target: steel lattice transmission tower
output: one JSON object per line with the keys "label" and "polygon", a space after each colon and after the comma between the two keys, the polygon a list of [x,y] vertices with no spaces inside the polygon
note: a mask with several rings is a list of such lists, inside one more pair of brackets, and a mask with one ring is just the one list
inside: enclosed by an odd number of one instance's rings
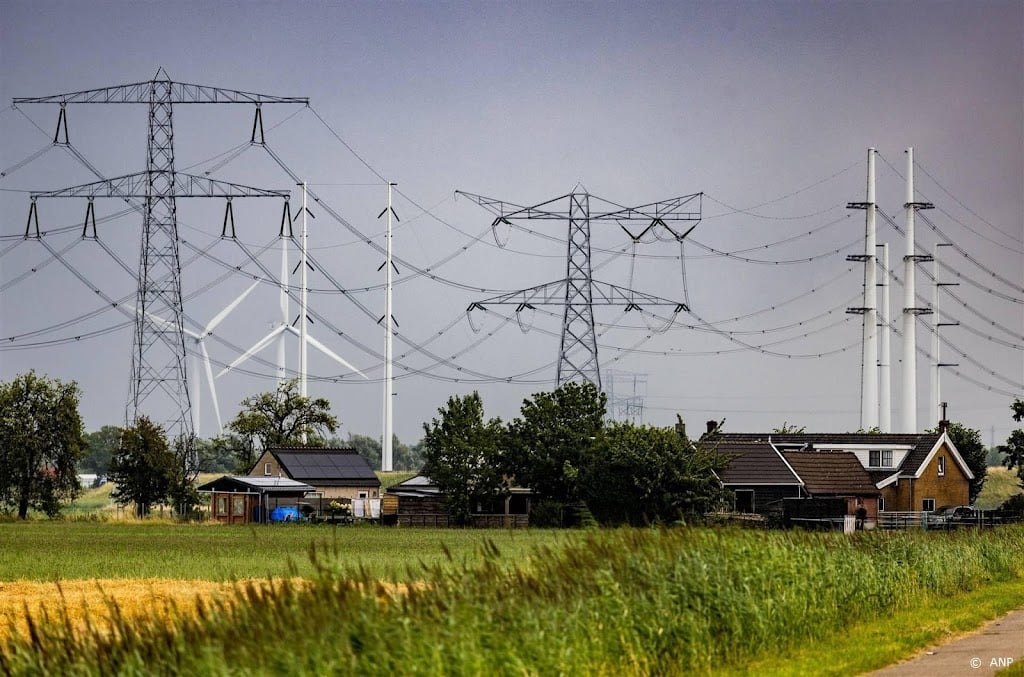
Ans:
{"label": "steel lattice transmission tower", "polygon": [[[492,305],[516,305],[516,313],[540,305],[563,306],[563,316],[556,385],[571,381],[591,382],[600,390],[602,386],[593,311],[594,306],[622,306],[627,311],[642,311],[644,307],[671,307],[673,315],[689,309],[685,303],[665,299],[593,279],[591,264],[591,222],[616,222],[635,242],[659,226],[678,240],[685,238],[701,219],[702,192],[633,207],[624,207],[584,192],[575,192],[532,206],[522,206],[457,190],[495,215],[492,227],[501,223],[511,225],[512,220],[555,220],[568,222],[568,243],[565,278],[552,282],[473,303],[468,310]],[[636,236],[623,224],[634,221],[648,223]],[[691,222],[689,229],[680,233],[668,224],[677,222]],[[592,204],[601,204],[601,211],[592,212]]]}
{"label": "steel lattice transmission tower", "polygon": [[[95,236],[94,197],[142,200],[143,223],[138,274],[130,390],[126,410],[126,423],[134,422],[146,406],[156,408],[149,398],[161,395],[170,401],[171,418],[166,423],[167,430],[189,435],[193,432],[187,375],[178,240],[176,199],[186,197],[214,197],[227,199],[223,236],[234,237],[231,199],[237,197],[275,197],[287,200],[291,191],[267,190],[175,172],[173,112],[174,104],[209,104],[244,103],[256,105],[251,143],[263,144],[262,104],[278,103],[308,104],[308,98],[274,96],[171,81],[162,67],[151,81],[33,98],[14,98],[14,104],[56,103],[61,105],[54,143],[68,143],[66,109],[67,104],[144,104],[148,106],[147,166],[143,172],[52,191],[31,193],[29,228],[34,218],[38,237],[38,213],[35,206],[38,198],[87,197],[86,228],[91,216]],[[227,232],[230,217],[231,232]]]}

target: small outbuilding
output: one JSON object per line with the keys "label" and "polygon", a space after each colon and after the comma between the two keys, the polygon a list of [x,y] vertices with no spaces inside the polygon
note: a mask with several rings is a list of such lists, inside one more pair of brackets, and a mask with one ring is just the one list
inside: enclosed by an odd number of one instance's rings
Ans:
{"label": "small outbuilding", "polygon": [[288,507],[297,506],[301,499],[314,490],[314,486],[287,478],[277,477],[239,477],[226,475],[197,487],[198,492],[211,494],[210,520],[229,524],[268,523],[272,511],[280,507]]}
{"label": "small outbuilding", "polygon": [[[455,525],[445,507],[445,494],[429,477],[421,474],[390,487],[383,501],[384,522],[405,526],[446,527]],[[526,528],[529,524],[532,490],[521,487],[511,487],[506,495],[493,497],[490,501],[476,505],[470,518],[472,527]]]}

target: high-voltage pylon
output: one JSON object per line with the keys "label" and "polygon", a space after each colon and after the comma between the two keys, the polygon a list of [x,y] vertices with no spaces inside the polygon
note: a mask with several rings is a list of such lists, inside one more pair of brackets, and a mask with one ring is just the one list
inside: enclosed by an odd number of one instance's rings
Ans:
{"label": "high-voltage pylon", "polygon": [[39,198],[88,197],[85,236],[92,218],[92,233],[95,237],[94,197],[142,199],[143,225],[135,315],[130,391],[126,409],[126,423],[134,423],[149,398],[159,391],[170,400],[172,414],[166,429],[189,436],[193,431],[187,375],[175,199],[183,197],[218,197],[227,199],[223,236],[235,237],[230,199],[237,197],[275,197],[287,200],[291,192],[262,189],[176,172],[174,160],[173,104],[203,104],[248,103],[256,106],[251,143],[263,144],[262,104],[279,103],[308,104],[307,98],[273,96],[172,81],[162,67],[151,81],[31,98],[14,98],[14,105],[44,103],[61,104],[54,144],[68,144],[66,109],[67,104],[148,104],[147,166],[143,172],[52,191],[32,193],[27,238],[34,222],[36,237],[39,231],[36,203]]}
{"label": "high-voltage pylon", "polygon": [[[503,223],[510,226],[513,219],[568,221],[567,273],[563,279],[473,303],[468,310],[492,305],[515,305],[517,312],[539,305],[563,306],[561,338],[556,378],[556,386],[572,380],[593,383],[598,389],[602,387],[593,312],[593,306],[621,306],[627,311],[642,311],[644,307],[671,307],[673,315],[688,308],[685,303],[665,299],[593,279],[591,264],[590,226],[593,221],[615,221],[635,242],[655,228],[663,228],[679,241],[685,238],[701,219],[702,192],[633,207],[623,207],[584,192],[575,192],[532,206],[522,206],[460,191],[455,192],[474,201],[495,215],[493,226]],[[647,222],[647,226],[636,236],[623,224],[634,221]],[[676,222],[693,222],[689,229],[680,233],[667,224]],[[610,207],[609,211],[591,212],[591,202],[599,202]]]}

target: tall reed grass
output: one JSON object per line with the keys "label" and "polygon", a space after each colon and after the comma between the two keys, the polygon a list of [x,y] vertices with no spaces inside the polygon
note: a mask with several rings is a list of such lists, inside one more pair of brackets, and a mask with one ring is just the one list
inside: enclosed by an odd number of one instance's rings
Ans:
{"label": "tall reed grass", "polygon": [[989,583],[1024,576],[1024,529],[1017,527],[984,532],[824,534],[695,529],[594,531],[582,539],[536,550],[528,561],[510,569],[497,545],[486,544],[483,558],[425,566],[409,574],[419,583],[398,588],[378,581],[366,570],[340,570],[329,551],[310,552],[317,574],[303,585],[244,586],[239,603],[205,603],[193,614],[175,613],[144,623],[123,621],[109,633],[75,631],[65,623],[33,624],[29,633],[0,649],[0,672],[19,674],[314,674],[350,672],[413,675],[516,675],[529,674],[634,675],[691,674],[740,668],[760,655],[828,637],[854,621],[878,618],[893,610],[910,608],[931,596],[955,595]]}

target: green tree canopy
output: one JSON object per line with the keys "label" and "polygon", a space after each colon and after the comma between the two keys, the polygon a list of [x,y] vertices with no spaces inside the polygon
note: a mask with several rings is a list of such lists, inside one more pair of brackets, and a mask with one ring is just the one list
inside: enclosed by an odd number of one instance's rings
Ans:
{"label": "green tree canopy", "polygon": [[[980,493],[986,480],[988,464],[987,459],[988,453],[983,444],[980,431],[966,426],[957,422],[950,422],[947,429],[948,434],[954,445],[974,475],[974,479],[970,481],[969,492],[969,501],[972,505]],[[938,433],[938,428],[927,431],[931,433]]]}
{"label": "green tree canopy", "polygon": [[484,420],[483,402],[477,392],[470,395],[450,397],[445,408],[438,409],[440,416],[424,426],[425,433],[423,443],[425,459],[425,472],[444,494],[448,513],[460,524],[468,524],[476,501],[488,500],[499,494],[504,485],[499,459],[499,444],[502,434],[502,426],[499,419]]}
{"label": "green tree canopy", "polygon": [[713,448],[694,445],[687,437],[681,420],[675,428],[636,426],[630,423],[611,423],[603,431],[591,457],[582,467],[580,478],[581,493],[592,515],[601,523],[641,525],[657,522],[668,523],[693,515],[701,515],[720,506],[726,495],[715,473],[726,463]]}
{"label": "green tree canopy", "polygon": [[514,477],[517,484],[531,488],[542,498],[568,504],[579,502],[581,498],[579,490],[579,471],[589,461],[598,436],[604,425],[607,397],[592,384],[567,382],[554,391],[538,393],[522,404],[520,417],[509,423],[505,444],[506,471]]}
{"label": "green tree canopy", "polygon": [[[1005,445],[1001,445],[999,449],[1003,456],[1003,463],[1010,471],[1016,468],[1019,479],[1024,483],[1024,430],[1016,429],[1010,435]],[[1011,407],[1013,419],[1017,422],[1024,420],[1024,401],[1016,398]]]}
{"label": "green tree canopy", "polygon": [[26,519],[30,509],[40,510],[52,517],[59,513],[61,501],[74,499],[80,491],[76,468],[86,449],[82,423],[78,408],[80,392],[75,382],[64,383],[30,372],[17,376],[11,383],[0,383],[0,501],[6,509],[16,508],[19,519]]}
{"label": "green tree canopy", "polygon": [[[325,398],[312,398],[298,394],[298,381],[294,379],[280,385],[274,392],[267,392],[252,396],[242,401],[242,410],[228,425],[229,429],[244,439],[258,441],[261,448],[288,446],[322,446],[326,435],[337,431],[338,421],[330,412],[330,402]],[[307,439],[303,443],[303,433]]]}
{"label": "green tree canopy", "polygon": [[141,518],[146,516],[153,505],[163,503],[168,499],[175,481],[176,471],[176,457],[167,440],[162,428],[154,424],[146,417],[142,415],[134,425],[124,429],[119,448],[111,462],[109,479],[116,484],[110,496],[122,506],[134,502],[136,515]]}
{"label": "green tree canopy", "polygon": [[79,471],[102,474],[107,474],[109,464],[120,443],[120,438],[122,430],[119,426],[105,425],[99,430],[85,434],[87,449],[79,464]]}
{"label": "green tree canopy", "polygon": [[177,436],[171,446],[173,460],[167,497],[176,513],[181,516],[187,516],[201,500],[194,486],[202,464],[201,447],[199,441],[194,434]]}

